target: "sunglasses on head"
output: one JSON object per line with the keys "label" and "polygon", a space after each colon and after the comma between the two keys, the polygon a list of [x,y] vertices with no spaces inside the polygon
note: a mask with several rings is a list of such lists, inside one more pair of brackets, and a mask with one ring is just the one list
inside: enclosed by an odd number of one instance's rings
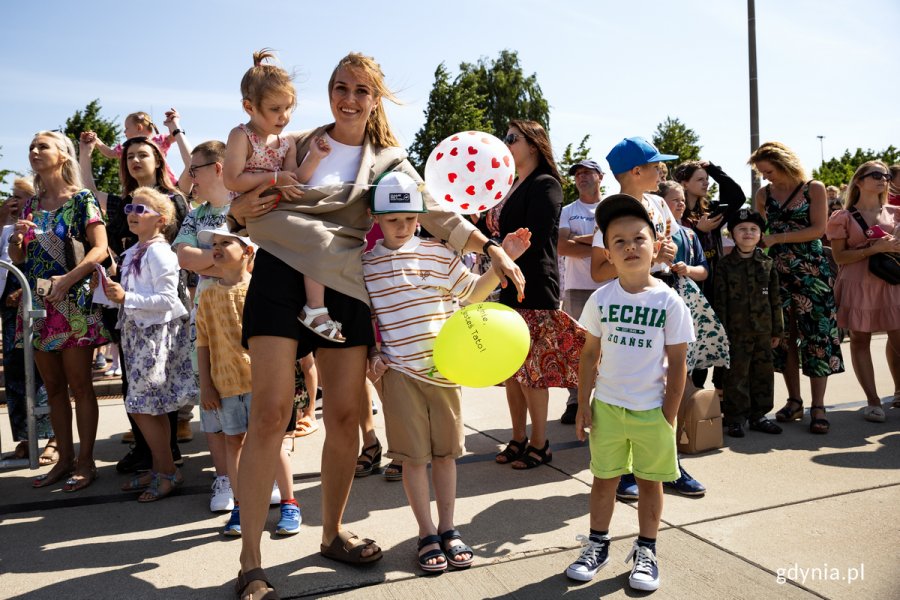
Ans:
{"label": "sunglasses on head", "polygon": [[145,205],[141,204],[135,204],[131,203],[124,206],[124,213],[128,215],[133,213],[137,215],[149,214],[153,215],[160,216],[160,213]]}
{"label": "sunglasses on head", "polygon": [[870,178],[878,180],[890,181],[892,178],[890,174],[876,171],[865,174],[859,178],[861,179]]}
{"label": "sunglasses on head", "polygon": [[504,143],[508,145],[514,144],[520,139],[525,139],[523,135],[514,133],[508,133],[503,139]]}

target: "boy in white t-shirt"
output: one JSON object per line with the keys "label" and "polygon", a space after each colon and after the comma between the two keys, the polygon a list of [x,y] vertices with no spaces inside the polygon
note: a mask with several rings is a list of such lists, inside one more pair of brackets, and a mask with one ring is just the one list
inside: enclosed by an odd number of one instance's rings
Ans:
{"label": "boy in white t-shirt", "polygon": [[[609,526],[615,505],[617,484],[621,475],[634,472],[639,490],[638,517],[640,534],[626,560],[635,560],[628,582],[633,589],[651,591],[660,587],[655,544],[663,506],[663,482],[677,479],[678,471],[674,425],[686,378],[687,344],[695,340],[690,312],[676,292],[650,274],[652,259],[660,251],[654,223],[643,204],[629,195],[618,194],[603,200],[597,210],[597,221],[610,263],[614,266],[619,278],[600,287],[589,299],[579,322],[588,330],[579,365],[579,394],[575,433],[581,442],[587,437],[584,429],[590,429],[591,472],[594,476],[590,504],[590,535],[577,537],[586,544],[580,556],[565,572],[569,578],[588,582],[609,559]],[[591,382],[596,390],[591,399]]]}

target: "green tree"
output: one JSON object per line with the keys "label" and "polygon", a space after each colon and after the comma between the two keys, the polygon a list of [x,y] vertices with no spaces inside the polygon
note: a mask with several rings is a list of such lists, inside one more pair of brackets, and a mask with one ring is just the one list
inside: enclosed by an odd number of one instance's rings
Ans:
{"label": "green tree", "polygon": [[524,119],[537,121],[549,132],[550,119],[549,105],[542,93],[536,74],[525,76],[516,51],[503,50],[495,61],[482,57],[475,63],[462,63],[456,83],[470,85],[475,89],[480,99],[480,105],[490,126],[490,131],[499,137],[505,135],[510,119]]}
{"label": "green tree", "polygon": [[[0,169],[0,186],[7,186],[6,178],[12,175],[19,176],[23,175],[20,172],[8,169]],[[0,195],[4,197],[10,196],[11,192],[4,191],[0,191]],[[3,155],[0,151],[0,159],[2,159]],[[2,146],[0,146],[0,150],[2,150]]]}
{"label": "green tree", "polygon": [[889,166],[900,162],[900,151],[892,145],[880,152],[876,152],[871,149],[864,150],[858,147],[852,155],[848,148],[841,157],[834,157],[827,161],[818,168],[813,170],[813,177],[821,181],[826,185],[840,186],[849,182],[857,168],[864,163],[873,160],[880,160]]}
{"label": "green tree", "polygon": [[667,116],[666,120],[658,125],[656,130],[652,137],[653,144],[664,154],[673,154],[678,156],[678,162],[700,159],[700,151],[702,147],[698,144],[699,136],[678,119]]}
{"label": "green tree", "polygon": [[568,171],[571,166],[589,158],[590,156],[590,147],[587,145],[590,135],[585,135],[576,148],[571,142],[567,145],[558,162],[558,166],[563,176],[562,189],[563,187],[563,205],[566,205],[574,201],[578,198],[579,194],[572,178],[567,176]]}
{"label": "green tree", "polygon": [[451,82],[450,75],[443,63],[436,68],[434,84],[429,96],[428,104],[424,112],[425,122],[421,129],[416,133],[414,141],[409,150],[410,159],[413,165],[420,174],[424,174],[424,169],[428,156],[440,141],[453,134],[461,131],[472,130],[484,131],[490,129],[490,125],[485,116],[485,100],[477,91],[472,80],[468,79],[463,81]]}
{"label": "green tree", "polygon": [[[67,119],[63,131],[73,142],[78,149],[80,134],[85,131],[93,131],[97,133],[98,138],[111,147],[118,141],[121,131],[115,120],[107,119],[101,116],[101,107],[99,99],[95,99],[87,104],[84,110],[76,110],[73,116]],[[109,192],[116,192],[120,191],[119,172],[119,164],[117,160],[105,158],[98,152],[94,152],[92,159],[92,171],[97,189]]]}

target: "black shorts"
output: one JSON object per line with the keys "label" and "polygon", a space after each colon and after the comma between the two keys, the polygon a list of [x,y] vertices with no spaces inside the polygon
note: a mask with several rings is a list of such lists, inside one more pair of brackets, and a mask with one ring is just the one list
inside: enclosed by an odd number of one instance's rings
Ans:
{"label": "black shorts", "polygon": [[272,336],[298,340],[297,359],[301,358],[318,348],[345,348],[355,346],[371,346],[375,344],[370,308],[365,302],[325,287],[325,304],[332,319],[341,323],[343,336],[347,339],[344,343],[333,342],[320,337],[302,324],[298,317],[306,302],[304,275],[264,250],[259,250],[254,262],[253,272],[247,293],[243,315],[242,344],[247,348],[249,339],[256,336]]}

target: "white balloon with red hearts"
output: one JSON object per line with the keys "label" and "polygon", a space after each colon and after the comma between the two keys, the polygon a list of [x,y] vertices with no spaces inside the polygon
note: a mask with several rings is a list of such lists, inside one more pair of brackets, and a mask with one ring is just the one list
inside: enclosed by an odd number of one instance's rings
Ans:
{"label": "white balloon with red hearts", "polygon": [[497,205],[508,193],[514,180],[515,166],[513,158],[505,143],[491,134],[477,131],[467,131],[454,134],[440,142],[430,154],[425,167],[425,185],[430,194],[441,207],[462,214],[473,214],[483,212]]}

